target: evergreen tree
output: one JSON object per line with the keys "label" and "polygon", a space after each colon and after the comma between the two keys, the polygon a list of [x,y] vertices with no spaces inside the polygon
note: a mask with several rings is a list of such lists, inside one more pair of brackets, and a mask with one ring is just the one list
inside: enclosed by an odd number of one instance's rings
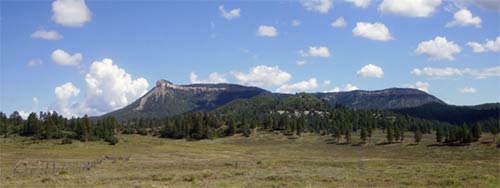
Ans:
{"label": "evergreen tree", "polygon": [[477,123],[472,127],[472,131],[471,131],[472,133],[473,141],[478,141],[481,135],[481,125],[478,123]]}
{"label": "evergreen tree", "polygon": [[39,122],[38,117],[36,113],[30,113],[24,126],[23,130],[21,134],[25,136],[38,136],[39,132]]}
{"label": "evergreen tree", "polygon": [[387,125],[386,132],[387,142],[390,143],[392,143],[394,139],[394,136],[392,127],[388,126]]}
{"label": "evergreen tree", "polygon": [[443,141],[444,132],[443,134],[443,129],[444,128],[440,127],[438,129],[437,127],[436,134],[436,140],[439,144],[440,143]]}
{"label": "evergreen tree", "polygon": [[497,127],[493,127],[493,129],[492,127],[490,131],[491,133],[492,135],[493,133],[493,142],[495,142],[497,136],[499,131]]}
{"label": "evergreen tree", "polygon": [[365,143],[367,138],[367,133],[368,135],[366,128],[362,128],[360,132],[360,139],[361,139],[363,143]]}
{"label": "evergreen tree", "polygon": [[344,134],[346,142],[347,143],[351,143],[351,129],[348,127],[345,132],[345,136]]}
{"label": "evergreen tree", "polygon": [[422,138],[422,133],[420,129],[421,128],[417,126],[415,131],[414,138],[416,143],[419,144]]}

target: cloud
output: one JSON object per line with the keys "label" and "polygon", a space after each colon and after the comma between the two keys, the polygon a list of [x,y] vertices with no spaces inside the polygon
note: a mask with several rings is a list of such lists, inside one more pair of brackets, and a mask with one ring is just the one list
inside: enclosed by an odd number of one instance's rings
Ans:
{"label": "cloud", "polygon": [[80,27],[91,20],[91,12],[87,7],[84,0],[55,0],[52,4],[52,8],[53,14],[52,19],[57,23],[65,26],[74,27]]}
{"label": "cloud", "polygon": [[49,109],[54,110],[66,117],[77,116],[79,115],[77,111],[72,107],[74,105],[69,105],[69,99],[73,97],[76,97],[80,93],[80,89],[79,89],[70,82],[67,82],[55,88],[54,93],[56,97],[56,103],[52,106]]}
{"label": "cloud", "polygon": [[318,88],[317,78],[312,78],[306,81],[303,81],[288,85],[289,84],[285,84],[279,87],[276,91],[276,92],[283,93],[292,93],[303,92]]}
{"label": "cloud", "polygon": [[352,31],[354,36],[358,36],[366,38],[373,40],[384,41],[388,41],[392,39],[393,39],[389,30],[383,23],[377,22],[375,23],[357,22],[355,27]]}
{"label": "cloud", "polygon": [[473,17],[472,13],[467,9],[465,8],[460,9],[462,10],[457,11],[454,15],[454,20],[446,24],[446,27],[463,26],[467,26],[471,25],[476,27],[479,28],[481,27],[481,18],[477,16]]}
{"label": "cloud", "polygon": [[38,105],[39,103],[39,101],[37,97],[34,97],[32,98],[33,104]]}
{"label": "cloud", "polygon": [[363,66],[358,72],[357,70],[357,75],[358,77],[369,78],[382,78],[384,74],[383,70],[381,67],[371,64],[370,64]]}
{"label": "cloud", "polygon": [[56,50],[51,53],[51,57],[54,62],[55,63],[59,65],[70,66],[74,66],[79,65],[82,59],[82,55],[80,53],[76,53],[72,55],[69,54],[63,50],[59,49]]}
{"label": "cloud", "polygon": [[470,87],[465,87],[459,91],[462,93],[468,93],[470,94],[477,93],[477,89]]}
{"label": "cloud", "polygon": [[345,27],[346,26],[346,22],[344,18],[342,17],[337,18],[335,21],[334,20],[331,24],[332,27],[337,27],[337,28],[341,27]]}
{"label": "cloud", "polygon": [[191,72],[190,75],[190,79],[191,83],[195,84],[198,83],[225,83],[229,82],[225,79],[224,75],[222,75],[216,72],[210,73],[208,79],[204,80],[200,80],[199,81],[198,76],[195,72]]}
{"label": "cloud", "polygon": [[441,4],[442,0],[383,0],[383,2],[379,5],[378,9],[381,13],[386,14],[393,14],[401,16],[412,17],[428,17],[432,15],[435,11],[437,7]]}
{"label": "cloud", "polygon": [[414,88],[428,93],[429,91],[430,84],[428,82],[424,82],[418,81],[414,84],[406,84],[404,85],[405,87]]}
{"label": "cloud", "polygon": [[472,48],[474,52],[479,53],[490,51],[493,52],[499,52],[500,50],[500,36],[498,37],[497,37],[495,41],[491,40],[486,40],[486,43],[482,44],[481,44],[477,42],[468,42],[467,45]]}
{"label": "cloud", "polygon": [[291,25],[294,26],[300,26],[302,24],[301,20],[295,19],[291,21]]}
{"label": "cloud", "polygon": [[359,88],[358,87],[353,85],[349,83],[345,85],[343,90],[345,91],[349,91],[358,90]]}
{"label": "cloud", "polygon": [[421,42],[419,43],[417,48],[414,52],[418,55],[425,55],[432,59],[437,60],[447,60],[452,61],[455,59],[453,55],[461,52],[461,48],[456,44],[452,41],[448,41],[445,37],[438,36],[434,38],[436,39]]}
{"label": "cloud", "polygon": [[28,118],[29,114],[31,114],[31,112],[22,110],[19,110],[18,112],[21,117],[25,120]]}
{"label": "cloud", "polygon": [[335,92],[346,91],[350,91],[359,90],[359,88],[358,87],[351,84],[352,83],[347,83],[342,89],[339,87],[335,87],[329,91],[325,91],[328,92]]}
{"label": "cloud", "polygon": [[315,57],[321,57],[326,58],[330,56],[329,48],[325,46],[321,46],[315,47],[317,46],[312,46],[310,47],[309,47],[307,52],[301,50],[298,52],[302,57],[306,57],[310,56]]}
{"label": "cloud", "polygon": [[35,38],[49,40],[59,40],[63,38],[63,36],[56,31],[54,30],[44,30],[43,28],[39,28],[39,29],[31,34],[31,38]]}
{"label": "cloud", "polygon": [[27,64],[27,65],[31,67],[41,65],[43,63],[42,60],[38,59],[30,59]]}
{"label": "cloud", "polygon": [[430,77],[442,79],[451,77],[456,76],[466,76],[464,75],[471,76],[477,78],[500,77],[500,66],[496,66],[496,67],[485,68],[481,69],[463,68],[450,68],[452,67],[440,68],[426,67],[421,69],[417,68],[413,69],[411,73],[418,76],[428,76]]}
{"label": "cloud", "polygon": [[80,92],[81,91],[70,82],[68,82],[66,83],[61,85],[55,88],[54,93],[55,91],[55,95],[58,100],[67,100],[72,97],[77,96]]}
{"label": "cloud", "polygon": [[223,5],[221,5],[217,8],[219,8],[220,15],[226,19],[226,20],[230,20],[235,19],[240,17],[240,10],[241,12],[240,8],[230,9],[232,10],[228,11],[225,10]]}
{"label": "cloud", "polygon": [[241,84],[263,87],[276,86],[281,85],[285,83],[291,79],[291,75],[288,73],[279,69],[280,68],[276,66],[272,67],[270,66],[261,65],[254,67],[252,67],[248,73],[236,72],[231,73],[237,81]]}
{"label": "cloud", "polygon": [[298,60],[300,61],[296,61],[296,64],[300,66],[307,64],[307,61],[303,60]]}
{"label": "cloud", "polygon": [[356,7],[365,8],[367,8],[370,4],[371,0],[344,0],[347,2],[353,3]]}
{"label": "cloud", "polygon": [[257,32],[257,36],[268,37],[274,37],[278,35],[277,29],[276,28],[272,26],[260,25],[258,28]]}
{"label": "cloud", "polygon": [[114,65],[112,59],[106,58],[100,61],[94,61],[91,66],[89,71],[86,75],[85,78],[87,90],[86,106],[94,111],[99,113],[108,112],[126,106],[138,98],[146,93],[149,86],[147,80],[141,77],[133,80],[131,75],[121,68],[116,65]]}
{"label": "cloud", "polygon": [[300,2],[305,9],[309,11],[313,11],[321,13],[327,13],[333,6],[333,0],[301,0]]}

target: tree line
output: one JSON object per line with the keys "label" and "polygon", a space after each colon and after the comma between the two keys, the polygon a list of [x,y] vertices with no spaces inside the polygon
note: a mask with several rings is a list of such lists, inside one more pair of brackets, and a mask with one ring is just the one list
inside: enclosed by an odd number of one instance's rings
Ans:
{"label": "tree line", "polygon": [[86,115],[80,118],[66,118],[56,112],[41,112],[38,114],[33,112],[24,120],[17,111],[15,111],[7,117],[3,112],[0,112],[0,133],[5,137],[12,135],[28,136],[34,139],[61,139],[62,137],[64,143],[70,143],[72,139],[83,141],[92,141],[103,140],[113,145],[117,143],[118,139],[114,136],[119,126],[116,120],[112,117],[107,117],[94,121],[90,120]]}

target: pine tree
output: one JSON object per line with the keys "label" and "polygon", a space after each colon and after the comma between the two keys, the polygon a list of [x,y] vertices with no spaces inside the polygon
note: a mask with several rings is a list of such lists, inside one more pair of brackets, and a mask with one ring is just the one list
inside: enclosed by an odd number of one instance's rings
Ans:
{"label": "pine tree", "polygon": [[417,126],[415,132],[414,138],[416,143],[419,144],[422,138],[422,133],[420,129],[421,128]]}
{"label": "pine tree", "polygon": [[493,127],[493,129],[492,127],[490,131],[491,133],[492,135],[493,133],[493,142],[495,142],[497,136],[499,131],[497,128],[498,127]]}
{"label": "pine tree", "polygon": [[363,143],[365,143],[367,138],[367,132],[366,128],[362,128],[360,132],[360,139],[361,139]]}
{"label": "pine tree", "polygon": [[345,132],[345,137],[346,143],[351,143],[351,129],[348,127]]}
{"label": "pine tree", "polygon": [[442,127],[438,127],[440,128],[437,128],[436,133],[436,140],[439,144],[440,143],[443,141],[443,131]]}
{"label": "pine tree", "polygon": [[478,141],[481,135],[481,125],[478,123],[477,123],[472,127],[472,131],[471,131],[472,133],[473,141]]}
{"label": "pine tree", "polygon": [[388,143],[392,143],[394,139],[393,131],[391,127],[389,126],[387,126],[386,131],[387,136],[385,137],[387,137],[387,141]]}

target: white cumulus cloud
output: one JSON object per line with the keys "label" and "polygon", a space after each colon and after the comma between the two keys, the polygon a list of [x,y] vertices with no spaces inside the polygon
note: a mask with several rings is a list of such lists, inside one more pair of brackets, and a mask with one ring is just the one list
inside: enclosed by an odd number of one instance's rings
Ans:
{"label": "white cumulus cloud", "polygon": [[447,60],[451,61],[455,59],[454,54],[460,53],[461,52],[461,48],[456,44],[452,41],[448,41],[445,37],[438,36],[431,40],[421,42],[419,43],[417,48],[414,52],[418,55],[425,55],[432,59],[437,60]]}
{"label": "white cumulus cloud", "polygon": [[453,68],[449,67],[443,68],[439,68],[427,67],[419,69],[420,68],[416,68],[411,71],[412,74],[419,76],[428,76],[434,78],[441,78],[439,79],[447,78],[455,76],[465,76],[465,75],[474,77],[479,79],[483,78],[494,77],[500,77],[500,66],[494,66],[496,67],[482,68],[484,69],[464,68]]}
{"label": "white cumulus cloud", "polygon": [[463,93],[471,93],[469,94],[477,93],[477,89],[472,87],[465,87],[461,89],[460,92]]}
{"label": "white cumulus cloud", "polygon": [[359,88],[358,87],[353,85],[349,83],[345,85],[343,91],[349,91],[358,90]]}
{"label": "white cumulus cloud", "polygon": [[267,37],[274,37],[278,35],[277,29],[276,28],[272,26],[260,25],[257,30],[257,34],[258,36]]}
{"label": "white cumulus cloud", "polygon": [[311,90],[318,88],[317,78],[312,78],[306,81],[303,81],[291,84],[285,84],[279,87],[276,91],[276,92],[283,93],[292,93],[303,92]]}
{"label": "white cumulus cloud", "polygon": [[405,84],[406,87],[413,88],[423,91],[428,93],[429,91],[430,84],[428,82],[424,82],[418,81],[414,84]]}
{"label": "white cumulus cloud", "polygon": [[441,0],[383,0],[381,4],[379,5],[378,10],[384,14],[392,14],[409,17],[428,17],[432,15],[442,2]]}
{"label": "white cumulus cloud", "polygon": [[301,0],[300,2],[305,9],[309,11],[313,11],[321,13],[327,13],[333,6],[333,0]]}
{"label": "white cumulus cloud", "polygon": [[288,73],[279,69],[280,68],[276,66],[272,67],[270,66],[260,65],[250,69],[249,73],[235,72],[237,71],[231,73],[237,81],[241,84],[264,87],[275,86],[281,85],[285,83],[291,79],[291,75]]}
{"label": "white cumulus cloud", "polygon": [[133,80],[131,75],[121,68],[116,65],[114,65],[112,59],[106,58],[100,61],[94,61],[85,77],[87,94],[86,99],[86,107],[87,107],[98,113],[108,112],[126,106],[138,98],[146,93],[149,86],[147,80],[141,77]]}
{"label": "white cumulus cloud", "polygon": [[342,17],[337,18],[335,21],[334,20],[331,24],[332,27],[338,27],[336,28],[341,27],[345,27],[347,23],[346,22],[344,18]]}
{"label": "white cumulus cloud", "polygon": [[358,71],[357,72],[357,76],[367,78],[382,78],[384,74],[383,70],[381,67],[371,64],[369,64],[364,66]]}
{"label": "white cumulus cloud", "polygon": [[388,41],[392,39],[393,39],[389,30],[383,23],[375,22],[377,23],[356,22],[356,26],[352,31],[352,32],[354,36],[358,36],[366,38],[373,40],[384,41]]}
{"label": "white cumulus cloud", "polygon": [[226,19],[229,20],[235,19],[240,17],[240,10],[241,12],[240,8],[239,8],[232,9],[228,11],[225,10],[223,5],[221,5],[217,8],[219,8],[220,15]]}
{"label": "white cumulus cloud", "polygon": [[79,89],[70,82],[67,82],[55,88],[54,93],[56,97],[56,102],[51,108],[51,109],[56,111],[62,115],[66,117],[76,116],[80,115],[73,109],[73,105],[69,105],[69,99],[73,97],[76,97],[80,93],[80,89]]}
{"label": "white cumulus cloud", "polygon": [[86,5],[84,0],[55,0],[52,4],[52,8],[53,14],[52,19],[57,23],[65,26],[74,27],[80,27],[91,20],[91,13]]}
{"label": "white cumulus cloud", "polygon": [[497,40],[485,40],[487,41],[483,44],[481,44],[477,42],[468,42],[467,45],[472,48],[474,52],[479,53],[490,51],[493,52],[499,52],[500,50],[500,36],[495,39]]}
{"label": "white cumulus cloud", "polygon": [[462,8],[454,14],[454,20],[446,24],[446,27],[463,26],[467,26],[471,25],[479,28],[480,26],[481,28],[481,22],[482,22],[481,18],[477,16],[473,16],[471,12],[467,9],[466,8]]}
{"label": "white cumulus cloud", "polygon": [[42,28],[40,28],[31,34],[31,38],[35,38],[49,40],[59,40],[63,38],[63,36],[56,31],[54,30],[46,30]]}
{"label": "white cumulus cloud", "polygon": [[72,66],[74,66],[79,65],[82,59],[82,57],[81,53],[76,53],[72,55],[69,54],[63,50],[59,49],[56,50],[51,53],[51,57],[54,62],[55,63],[59,65]]}
{"label": "white cumulus cloud", "polygon": [[370,4],[371,0],[344,0],[347,2],[353,3],[356,7],[365,8],[367,8]]}
{"label": "white cumulus cloud", "polygon": [[216,72],[210,73],[208,79],[202,80],[199,79],[197,74],[195,72],[191,72],[190,75],[190,79],[191,83],[225,83],[229,82],[225,79],[224,75],[222,75]]}
{"label": "white cumulus cloud", "polygon": [[315,57],[321,57],[326,58],[330,56],[330,52],[328,47],[324,46],[310,46],[307,51],[301,50],[300,49],[299,53],[302,57],[306,57],[310,56]]}

